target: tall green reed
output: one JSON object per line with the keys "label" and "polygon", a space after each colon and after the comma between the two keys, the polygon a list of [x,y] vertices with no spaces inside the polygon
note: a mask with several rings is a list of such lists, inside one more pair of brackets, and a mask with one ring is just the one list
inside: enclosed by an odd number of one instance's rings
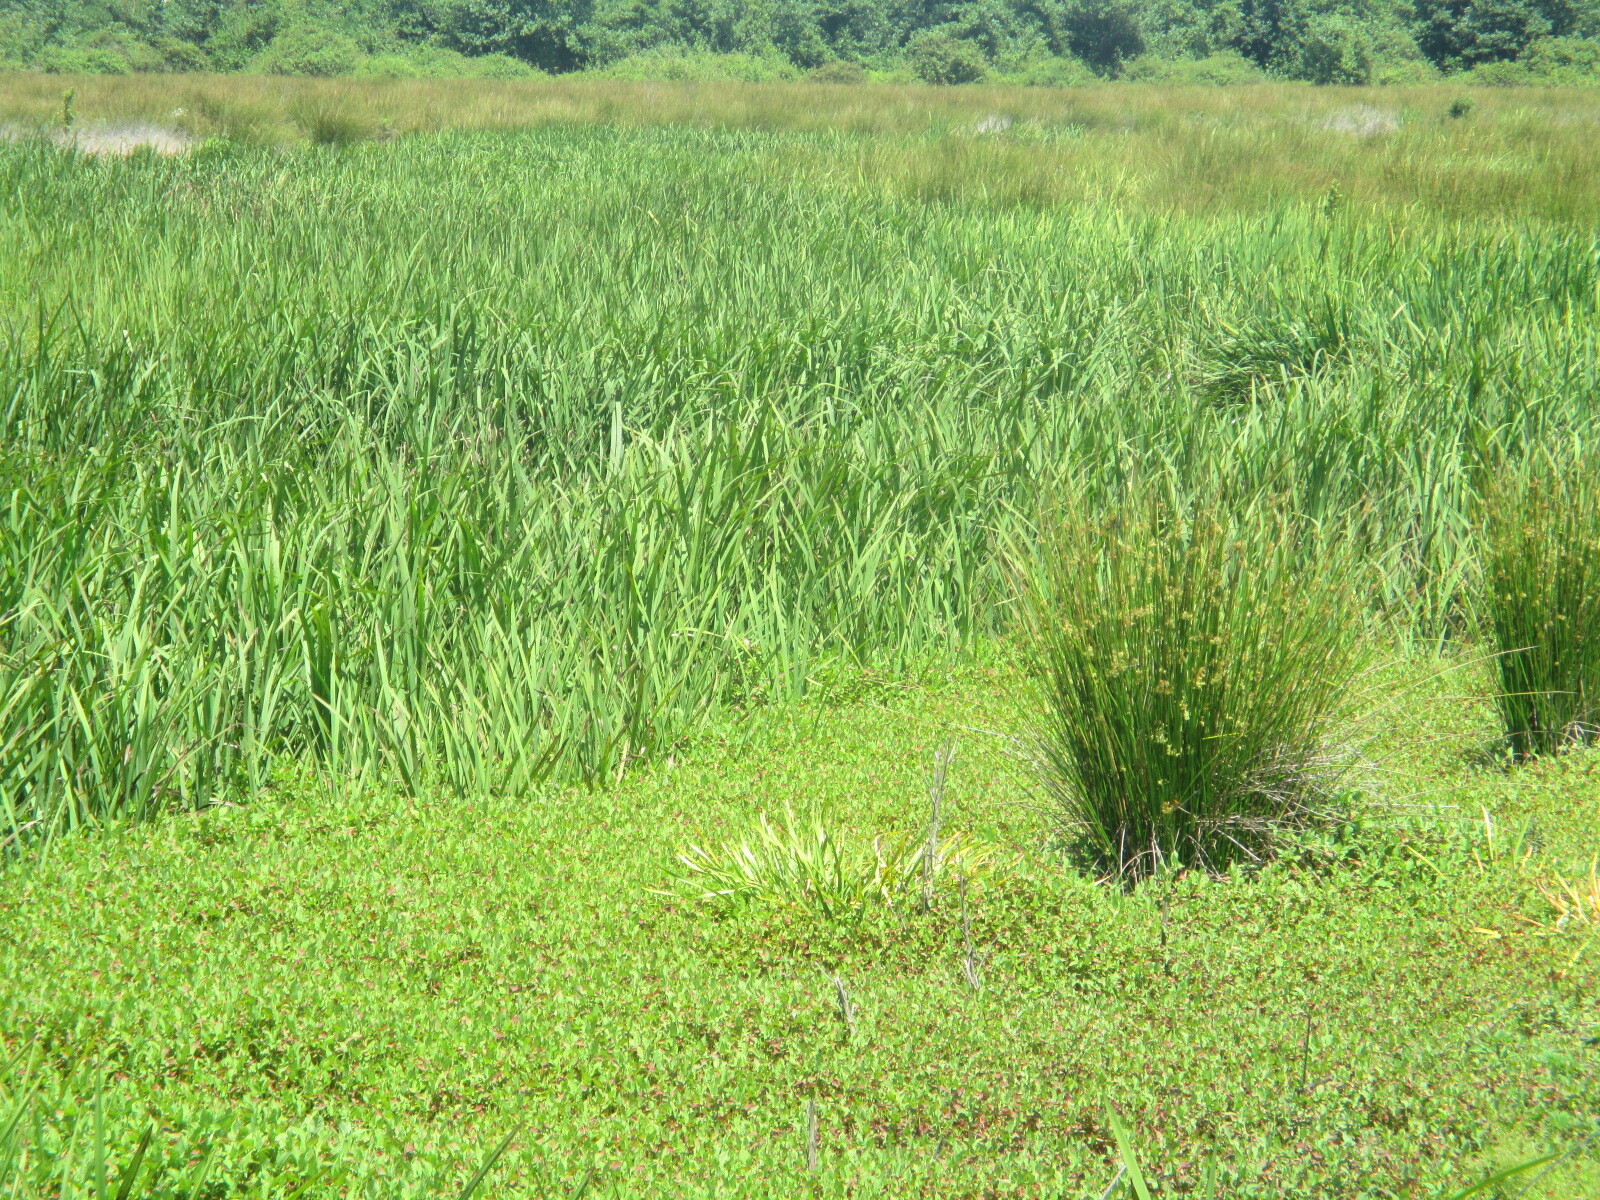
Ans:
{"label": "tall green reed", "polygon": [[1497,700],[1510,748],[1520,758],[1593,740],[1600,732],[1600,456],[1577,440],[1552,447],[1540,447],[1492,476],[1483,501],[1484,603],[1493,631],[1499,680]]}
{"label": "tall green reed", "polygon": [[95,162],[33,143],[0,144],[0,714],[0,840],[212,799],[263,782],[275,754],[468,790],[524,791],[549,778],[603,782],[691,736],[709,710],[798,696],[822,664],[919,661],[1005,629],[1009,588],[995,545],[1030,533],[1037,492],[1068,467],[1106,493],[1151,470],[1286,496],[1307,519],[1345,521],[1372,567],[1370,600],[1395,636],[1431,643],[1470,632],[1470,481],[1481,462],[1592,420],[1577,396],[1599,356],[1592,238],[1418,221],[1404,230],[1291,203],[1267,217],[1172,218],[1118,208],[1019,206],[957,196],[933,204],[841,174],[836,137],[685,129],[550,128],[519,136],[451,136],[296,154],[241,150],[174,161]]}
{"label": "tall green reed", "polygon": [[1070,833],[1085,835],[1095,858],[1134,880],[1178,864],[1213,869],[1266,855],[1283,829],[1326,815],[1339,798],[1354,762],[1352,687],[1360,656],[1361,597],[1357,564],[1348,549],[1268,500],[1230,511],[1223,503],[1182,499],[1171,486],[1147,485],[1098,510],[1078,496],[1049,514],[1039,539],[1039,561],[1025,569],[1024,637],[1039,695],[1029,751],[1044,790]]}

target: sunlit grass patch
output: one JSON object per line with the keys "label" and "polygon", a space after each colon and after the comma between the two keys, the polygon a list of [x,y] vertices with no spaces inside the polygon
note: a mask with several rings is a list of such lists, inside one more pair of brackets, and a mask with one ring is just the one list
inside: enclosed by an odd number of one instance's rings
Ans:
{"label": "sunlit grass patch", "polygon": [[[1517,917],[1556,918],[1533,886],[1589,861],[1595,795],[1588,752],[1483,770],[1495,725],[1474,609],[1473,491],[1484,463],[1592,428],[1595,144],[1584,129],[1507,122],[1524,97],[1486,96],[1468,129],[1413,93],[1398,131],[1360,138],[1318,124],[1360,95],[1293,90],[863,91],[533,82],[494,87],[137,79],[84,86],[82,121],[136,96],[204,142],[188,155],[88,158],[32,138],[0,149],[0,801],[0,1039],[108,1064],[106,1156],[124,1163],[143,1133],[187,1163],[202,1128],[220,1132],[214,1176],[244,1200],[279,1200],[324,1160],[348,1168],[350,1196],[461,1183],[521,1124],[485,1190],[607,1197],[1101,1195],[1118,1166],[1105,1112],[1119,1112],[1153,1191],[1190,1195],[1213,1163],[1221,1194],[1348,1200],[1351,1187],[1438,1200],[1489,1131],[1515,1125],[1528,1153],[1582,1144],[1596,1103],[1590,962],[1559,972],[1583,934],[1543,937]],[[1004,546],[1033,542],[1040,495],[1072,476],[1100,497],[1170,475],[1183,502],[1064,537],[1092,567],[1070,576],[1082,655],[1134,650],[1167,672],[1110,671],[1077,708],[1165,738],[1119,749],[1090,721],[1066,726],[1125,772],[1219,779],[1187,831],[1154,788],[1101,789],[1154,812],[1155,887],[1108,888],[1059,853],[1064,808],[1032,804],[1004,747],[1020,719]],[[1336,826],[1275,835],[1344,806],[1349,738],[1321,703],[1346,667],[1341,618],[1317,629],[1283,615],[1322,596],[1320,548],[1348,525],[1361,568],[1348,583],[1392,699],[1373,756],[1386,792]],[[942,819],[904,801],[953,729],[965,746]],[[1442,645],[1471,703],[1409,703]],[[61,81],[11,80],[0,103],[58,113]],[[1272,862],[1212,876],[1232,839]],[[51,1135],[93,1144],[77,1102]]]}
{"label": "sunlit grass patch", "polygon": [[798,817],[788,808],[777,824],[761,814],[751,835],[711,847],[691,845],[677,859],[685,871],[662,894],[728,904],[750,902],[805,911],[830,920],[858,918],[873,909],[901,909],[931,901],[935,895],[958,890],[962,882],[987,879],[1006,868],[1003,853],[962,831],[942,835],[931,824],[927,832],[873,837],[869,844],[852,843],[818,816]]}
{"label": "sunlit grass patch", "polygon": [[1554,933],[1569,931],[1600,935],[1600,865],[1592,864],[1587,876],[1568,877],[1559,874],[1534,882],[1535,890],[1548,906],[1546,919],[1530,918],[1531,922],[1539,929]]}
{"label": "sunlit grass patch", "polygon": [[[1284,118],[1323,96],[1290,90],[1229,110],[1136,89],[1020,99],[1010,128],[974,133],[1011,94],[875,93],[849,100],[879,124],[819,133],[799,92],[672,90],[681,123],[629,93],[529,82],[501,91],[420,91],[441,108],[392,141],[297,149],[203,143],[187,156],[86,159],[37,140],[0,144],[0,171],[16,200],[0,230],[0,374],[7,380],[0,468],[0,839],[201,804],[259,786],[271,754],[427,787],[524,793],[550,779],[606,784],[677,752],[706,720],[799,698],[861,668],[891,681],[965,651],[1011,619],[998,543],[1029,536],[1038,493],[1079,469],[1108,484],[1156,471],[1284,491],[1310,521],[1356,513],[1385,636],[1436,642],[1470,632],[1471,481],[1494,454],[1585,429],[1592,418],[1575,378],[1594,361],[1594,257],[1583,239],[1553,225],[1454,224],[1429,210],[1377,221],[1348,178],[1332,212],[1329,175],[1390,150]],[[201,100],[381,118],[398,94],[377,84],[191,79],[175,82],[84,83],[77,121],[103,120],[106,105],[167,97],[202,132]],[[1220,167],[1213,124],[1241,146],[1266,129],[1304,178],[1281,190],[1216,192],[1225,213],[1176,212],[1160,196]],[[636,125],[545,122],[536,103],[635,102]],[[59,121],[60,83],[19,80],[5,98]],[[1100,171],[1151,192],[1051,193],[1043,179],[1075,189]],[[923,169],[942,176],[940,204],[919,203],[901,186]],[[1083,138],[1016,140],[1031,121],[1089,130]],[[1179,156],[1171,176],[1143,160],[1163,146]],[[1582,178],[1579,150],[1548,146]],[[1482,116],[1500,130],[1500,96]]]}

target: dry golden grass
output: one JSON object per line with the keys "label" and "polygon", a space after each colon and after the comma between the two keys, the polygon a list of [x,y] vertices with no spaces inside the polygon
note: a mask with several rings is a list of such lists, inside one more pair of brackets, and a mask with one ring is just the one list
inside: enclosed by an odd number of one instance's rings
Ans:
{"label": "dry golden grass", "polygon": [[932,201],[987,197],[997,202],[1046,205],[1111,201],[1161,209],[1253,209],[1303,197],[1325,205],[1396,206],[1429,216],[1584,221],[1600,216],[1600,89],[1477,89],[1465,116],[1449,115],[1466,90],[1456,85],[1382,89],[1339,89],[1290,84],[1230,88],[1111,85],[1078,89],[635,82],[585,79],[412,81],[310,80],[241,76],[62,77],[18,74],[0,78],[0,124],[24,128],[61,123],[65,89],[74,89],[74,119],[85,125],[148,121],[200,138],[219,136],[247,142],[345,141],[452,130],[510,131],[552,124],[685,125],[823,135],[786,140],[773,152],[773,170],[817,180],[850,180]]}
{"label": "dry golden grass", "polygon": [[[450,129],[515,129],[555,122],[686,123],[714,126],[899,133],[946,129],[1001,112],[1019,122],[1072,120],[1094,130],[1144,132],[1277,124],[1287,119],[1340,124],[1353,106],[1361,105],[1405,119],[1414,114],[1438,117],[1469,89],[1447,84],[1408,88],[1320,88],[1294,83],[1227,88],[1116,84],[1069,89],[986,86],[952,88],[880,84],[850,86],[807,83],[639,82],[574,77],[511,81],[306,79],[236,75],[65,76],[12,74],[0,77],[0,119],[50,120],[59,114],[64,89],[74,88],[76,110],[86,119],[157,118],[182,107],[190,123],[235,116],[291,125],[297,105],[326,101],[402,132]],[[1592,128],[1600,118],[1600,91],[1593,89],[1472,89],[1472,111],[1453,125],[1468,130],[1516,116],[1548,130]]]}

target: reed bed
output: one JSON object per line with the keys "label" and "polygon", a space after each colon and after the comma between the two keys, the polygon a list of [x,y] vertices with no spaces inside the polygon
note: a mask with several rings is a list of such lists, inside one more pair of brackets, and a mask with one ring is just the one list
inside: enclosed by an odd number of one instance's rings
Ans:
{"label": "reed bed", "polygon": [[[634,123],[450,133],[305,149],[208,143],[187,156],[97,159],[35,139],[0,144],[0,794],[6,839],[258,788],[279,754],[466,791],[523,791],[548,778],[605,782],[683,743],[712,712],[798,696],[835,664],[924,664],[1008,627],[1012,592],[997,546],[1033,535],[1038,491],[1069,470],[1095,495],[1158,467],[1185,488],[1271,489],[1307,520],[1344,520],[1366,563],[1365,600],[1395,636],[1436,643],[1474,628],[1473,478],[1498,453],[1591,427],[1597,355],[1595,237],[1579,223],[1453,220],[1326,191],[1323,175],[1257,209],[1189,214],[1063,173],[1060,193],[1032,191],[1022,143],[882,135],[882,162],[839,132],[684,126],[636,98]],[[1588,158],[1553,140],[1536,152],[1567,156],[1546,186],[1552,216],[1574,211]],[[1409,142],[1416,179],[1447,178],[1462,138]],[[175,87],[136,79],[81,98],[85,112],[125,89]],[[1523,193],[1474,200],[1492,218]],[[1151,126],[1195,121],[1146,105]],[[977,96],[917,102],[958,111]]]}

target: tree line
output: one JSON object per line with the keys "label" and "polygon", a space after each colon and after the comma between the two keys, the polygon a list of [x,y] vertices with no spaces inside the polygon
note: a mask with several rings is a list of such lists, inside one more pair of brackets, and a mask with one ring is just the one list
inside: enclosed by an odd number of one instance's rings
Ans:
{"label": "tree line", "polygon": [[587,71],[668,75],[700,70],[773,78],[811,72],[822,78],[915,77],[934,83],[958,83],[993,77],[1040,83],[1073,83],[1098,77],[1223,83],[1275,77],[1325,83],[1411,82],[1467,70],[1513,82],[1530,73],[1560,80],[1600,78],[1600,0],[0,0],[0,65],[16,69],[68,71],[261,71],[291,74],[517,74]]}

